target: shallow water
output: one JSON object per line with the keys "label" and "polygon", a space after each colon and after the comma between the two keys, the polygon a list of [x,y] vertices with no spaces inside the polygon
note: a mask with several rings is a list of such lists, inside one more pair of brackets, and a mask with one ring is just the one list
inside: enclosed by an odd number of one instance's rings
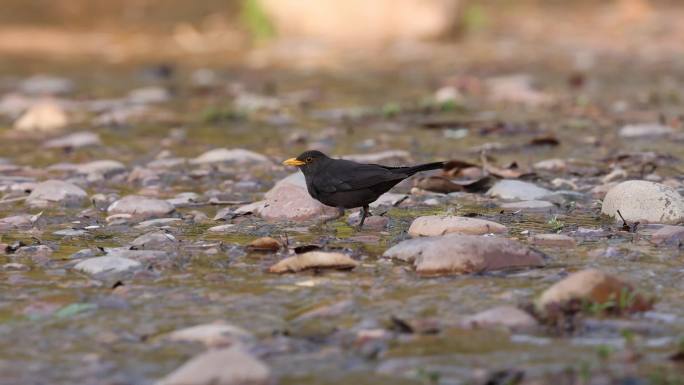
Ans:
{"label": "shallow water", "polygon": [[[84,248],[123,246],[148,230],[127,226],[106,226],[104,212],[89,218],[77,217],[82,208],[46,210],[32,231],[2,233],[2,243],[46,244],[55,249],[47,266],[12,255],[0,256],[0,264],[17,262],[29,265],[30,271],[0,271],[0,384],[150,384],[202,350],[199,345],[166,342],[161,336],[176,329],[221,319],[246,329],[258,338],[252,350],[270,366],[280,384],[462,384],[471,382],[478,371],[521,368],[529,378],[559,375],[569,369],[619,378],[632,375],[664,384],[681,383],[681,368],[667,360],[684,331],[682,249],[656,248],[640,235],[618,231],[613,222],[599,215],[599,207],[587,193],[571,209],[561,208],[557,214],[561,233],[572,234],[578,227],[607,229],[606,237],[580,239],[576,249],[540,248],[551,257],[543,269],[469,276],[419,278],[408,265],[379,259],[383,251],[404,238],[413,217],[450,211],[458,215],[473,213],[508,226],[510,235],[527,243],[527,233],[556,231],[550,214],[501,213],[498,203],[479,194],[457,194],[442,198],[441,205],[389,209],[390,227],[386,232],[357,231],[343,220],[322,224],[267,223],[257,218],[241,219],[229,233],[209,234],[205,229],[223,222],[199,224],[184,220],[169,229],[184,244],[202,241],[216,245],[212,254],[184,249],[171,260],[123,280],[123,286],[113,289],[116,281],[96,280],[72,270],[69,256]],[[419,104],[444,74],[437,72],[417,77],[408,69],[392,73],[296,75],[276,72],[259,73],[224,70],[221,83],[242,82],[252,93],[275,87],[281,101],[292,91],[313,90],[321,93],[306,106],[288,105],[281,110],[290,120],[285,124],[274,124],[274,113],[259,112],[217,123],[207,121],[207,108],[232,108],[223,87],[210,92],[194,90],[183,78],[160,82],[177,90],[171,101],[160,106],[175,113],[174,123],[137,123],[130,126],[94,128],[85,121],[68,129],[98,131],[105,145],[68,152],[40,149],[41,140],[26,138],[3,139],[2,156],[14,164],[36,167],[38,180],[47,176],[41,169],[57,162],[79,163],[97,159],[117,159],[130,168],[147,163],[163,149],[178,157],[194,157],[213,147],[244,147],[280,160],[305,150],[309,144],[283,144],[295,129],[313,137],[333,126],[331,137],[326,140],[334,154],[369,153],[387,149],[407,149],[415,162],[445,159],[480,160],[475,147],[496,141],[506,148],[490,152],[500,166],[514,160],[525,166],[547,158],[577,158],[595,167],[609,167],[602,159],[622,152],[655,151],[660,154],[683,155],[681,140],[623,140],[615,136],[621,122],[634,116],[656,118],[658,112],[670,116],[681,107],[677,102],[640,106],[638,111],[617,115],[604,106],[623,97],[638,105],[609,74],[597,74],[604,88],[583,91],[586,105],[564,86],[562,73],[541,75],[548,87],[567,98],[555,108],[528,108],[490,103],[474,97],[465,106],[442,112],[425,112]],[[458,319],[496,305],[527,303],[566,272],[592,267],[618,274],[659,299],[652,313],[632,316],[635,337],[625,337],[624,327],[617,326],[560,336],[548,330],[524,335],[500,330],[464,330],[458,327]],[[287,236],[291,245],[324,243],[330,248],[342,247],[362,261],[354,271],[270,275],[265,270],[283,255],[245,252],[244,246],[257,236]],[[260,191],[231,193],[235,200],[255,201],[277,180],[291,172],[282,167],[241,169],[189,178],[192,167],[180,168],[177,178],[162,182],[160,196],[219,189],[224,179],[251,179],[261,182]],[[119,96],[144,83],[132,69],[114,69],[106,73],[82,78],[65,69],[65,74],[77,80],[76,99]],[[437,320],[438,334],[396,334],[374,346],[357,341],[354,333],[362,329],[392,328],[392,317],[408,320]],[[117,179],[92,183],[87,193],[114,192],[125,195],[141,188]],[[369,111],[367,116],[342,119],[321,119],[322,110],[354,107]],[[469,129],[464,139],[445,139],[444,129],[424,129],[425,121],[449,121],[448,127]],[[347,310],[327,317],[299,318],[310,310],[350,300]],[[83,236],[62,238],[51,233],[71,226],[82,227],[84,221],[104,226]],[[555,136],[561,144],[556,147],[522,147],[534,137]],[[40,212],[20,204],[0,205],[0,216]],[[589,252],[611,245],[623,250],[618,257],[590,257]],[[221,205],[178,209],[177,218],[198,209],[212,218]],[[627,340],[643,356],[635,362],[621,358]],[[477,132],[500,121],[514,128],[485,136]],[[657,169],[661,177],[681,177],[681,164]],[[173,127],[184,129],[186,139],[163,142]],[[380,237],[377,242],[364,243],[352,238],[368,234]],[[394,117],[386,112],[390,101],[403,106]],[[548,187],[553,176],[542,175],[536,183]],[[557,175],[583,183],[592,177]],[[643,76],[630,90],[648,83],[649,76]],[[588,136],[597,137],[600,145],[585,144]],[[5,120],[0,132],[7,135],[11,124]],[[604,345],[616,351],[603,358]]]}

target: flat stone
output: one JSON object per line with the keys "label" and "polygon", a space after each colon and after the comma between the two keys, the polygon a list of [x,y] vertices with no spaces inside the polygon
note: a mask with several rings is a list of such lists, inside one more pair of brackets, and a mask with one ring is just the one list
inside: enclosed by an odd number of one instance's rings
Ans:
{"label": "flat stone", "polygon": [[87,234],[87,230],[77,229],[63,229],[65,230],[61,230],[53,232],[53,236],[54,235],[65,237],[78,237],[83,236]]}
{"label": "flat stone", "polygon": [[515,180],[501,180],[489,189],[486,194],[489,196],[499,198],[505,200],[538,200],[552,193],[551,191],[540,187],[534,184],[527,182]]}
{"label": "flat stone", "polygon": [[667,126],[657,123],[644,123],[640,124],[633,124],[627,125],[622,127],[619,132],[619,136],[626,138],[634,138],[653,137],[669,135],[675,131],[671,127]]}
{"label": "flat stone", "polygon": [[652,234],[651,238],[651,242],[656,244],[673,245],[679,245],[684,244],[684,226],[674,226],[666,225],[657,230]]}
{"label": "flat stone", "polygon": [[413,263],[418,274],[424,276],[433,276],[476,273],[513,268],[535,267],[544,266],[544,255],[516,241],[503,238],[456,234],[449,234],[442,236],[420,238],[405,240],[385,251],[384,257],[402,260]]}
{"label": "flat stone", "polygon": [[179,241],[171,234],[161,231],[155,231],[140,236],[133,240],[130,245],[135,249],[150,250],[158,250],[177,247]]}
{"label": "flat stone", "polygon": [[39,74],[30,77],[24,80],[20,83],[19,88],[23,93],[38,95],[57,95],[71,93],[74,89],[74,82],[67,78],[43,74]]}
{"label": "flat stone", "polygon": [[540,161],[534,164],[533,167],[535,170],[552,171],[557,172],[566,170],[567,166],[567,162],[563,159],[554,158],[552,159],[548,159]]}
{"label": "flat stone", "polygon": [[375,164],[397,162],[406,162],[411,159],[411,155],[408,151],[400,150],[389,150],[376,153],[364,154],[355,154],[347,155],[340,157],[343,159],[350,160],[361,163],[371,163]]}
{"label": "flat stone", "polygon": [[74,266],[74,269],[82,271],[88,274],[94,275],[104,273],[120,273],[141,268],[142,264],[138,261],[127,258],[115,256],[102,256],[100,257],[89,258],[79,262],[79,263]]}
{"label": "flat stone", "polygon": [[550,213],[556,211],[556,206],[552,203],[548,201],[532,200],[528,200],[524,201],[503,203],[500,207],[504,210],[509,211],[518,211],[530,213]]}
{"label": "flat stone", "polygon": [[254,240],[250,242],[247,246],[248,249],[258,251],[276,251],[282,248],[283,244],[279,241],[271,237],[262,237]]}
{"label": "flat stone", "polygon": [[136,225],[135,228],[140,228],[140,229],[144,228],[155,227],[164,227],[182,222],[182,219],[178,218],[159,218],[157,219],[153,219],[141,222]]}
{"label": "flat stone", "polygon": [[572,274],[545,290],[536,302],[537,308],[542,311],[546,311],[551,307],[557,307],[561,308],[574,301],[602,304],[612,302],[619,303],[621,298],[625,301],[621,310],[631,312],[649,310],[652,306],[652,301],[636,291],[630,284],[616,277],[595,269],[587,269]]}
{"label": "flat stone", "polygon": [[538,325],[537,320],[528,313],[514,306],[498,306],[465,318],[462,323],[465,327],[479,327],[483,328],[496,327],[502,327],[516,330],[533,328]]}
{"label": "flat stone", "polygon": [[283,259],[269,268],[269,272],[274,273],[298,272],[304,270],[316,268],[321,268],[343,270],[347,270],[355,268],[359,263],[354,260],[346,254],[331,252],[326,252],[312,251]]}
{"label": "flat stone", "polygon": [[77,132],[65,136],[46,141],[43,145],[46,148],[75,149],[83,148],[87,147],[98,146],[102,144],[98,134],[89,132]]}
{"label": "flat stone", "polygon": [[128,195],[116,201],[109,206],[107,210],[109,214],[127,214],[142,217],[148,217],[163,216],[169,214],[175,210],[175,207],[171,204],[163,200],[142,196],[132,195]]}
{"label": "flat stone", "polygon": [[80,206],[87,199],[87,195],[85,191],[76,185],[66,182],[58,180],[47,180],[36,185],[28,197],[26,201],[29,206],[36,207],[46,207],[51,205],[74,206]]}
{"label": "flat stone", "polygon": [[368,206],[371,208],[375,208],[383,206],[395,206],[399,203],[407,199],[407,194],[389,193],[383,193],[377,200],[373,202]]}
{"label": "flat stone", "polygon": [[196,356],[155,384],[157,385],[268,385],[271,379],[270,369],[262,362],[237,347],[233,347],[225,349],[210,350]]}
{"label": "flat stone", "polygon": [[416,218],[412,223],[408,231],[409,235],[413,237],[443,235],[449,233],[454,233],[476,235],[480,235],[492,233],[498,234],[508,232],[506,226],[491,221],[474,218],[453,216],[445,216],[434,215],[430,216],[424,216]]}
{"label": "flat stone", "polygon": [[258,153],[240,148],[234,149],[219,148],[219,149],[210,150],[195,158],[190,161],[191,164],[201,165],[204,164],[222,163],[239,164],[267,164],[272,162],[266,157]]}
{"label": "flat stone", "polygon": [[33,225],[33,215],[23,214],[25,215],[18,215],[7,217],[0,219],[0,231],[19,230],[25,230],[30,229]]}
{"label": "flat stone", "polygon": [[126,166],[120,162],[113,160],[98,160],[82,164],[76,165],[75,170],[78,174],[91,175],[96,174],[100,175],[104,177],[108,177],[117,174],[126,170]]}
{"label": "flat stone", "polygon": [[202,343],[206,346],[212,348],[222,347],[224,348],[239,343],[253,339],[252,335],[243,329],[222,321],[212,323],[202,324],[174,331],[167,336],[168,339],[173,341],[194,342]]}
{"label": "flat stone", "polygon": [[[373,215],[375,216],[367,216],[363,225],[363,229],[373,231],[381,231],[387,228],[389,224],[389,218],[385,216]],[[356,211],[348,217],[347,223],[351,226],[357,226],[359,223],[361,218],[360,211]]]}
{"label": "flat stone", "polygon": [[632,222],[674,224],[684,222],[684,198],[674,189],[665,185],[653,182],[638,180],[633,180],[620,183],[608,191],[603,201],[602,210],[603,214],[619,219],[618,209],[626,221]]}
{"label": "flat stone", "polygon": [[223,224],[225,225],[220,225],[211,227],[206,230],[209,232],[220,233],[235,229],[236,224]]}
{"label": "flat stone", "polygon": [[130,102],[138,104],[143,104],[162,103],[166,102],[170,100],[171,96],[170,92],[166,89],[158,86],[150,86],[135,89],[130,91],[127,98]]}
{"label": "flat stone", "polygon": [[551,247],[555,247],[574,248],[576,245],[576,241],[571,237],[566,235],[558,234],[536,234],[530,238],[530,242],[535,245]]}

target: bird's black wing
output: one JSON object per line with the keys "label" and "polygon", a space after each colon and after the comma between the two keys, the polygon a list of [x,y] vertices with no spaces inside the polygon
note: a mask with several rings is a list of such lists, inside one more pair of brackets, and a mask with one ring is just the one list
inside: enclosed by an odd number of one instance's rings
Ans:
{"label": "bird's black wing", "polygon": [[371,164],[362,164],[350,161],[342,160],[336,160],[316,175],[315,182],[315,188],[319,191],[328,193],[359,190],[368,188],[391,181],[399,181],[409,176],[401,170],[403,168],[391,168],[379,165]]}

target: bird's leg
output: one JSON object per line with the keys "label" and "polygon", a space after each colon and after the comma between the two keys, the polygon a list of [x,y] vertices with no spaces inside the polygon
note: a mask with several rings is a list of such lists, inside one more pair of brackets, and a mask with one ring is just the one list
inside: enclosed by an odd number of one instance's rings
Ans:
{"label": "bird's leg", "polygon": [[369,213],[369,207],[368,205],[364,205],[361,209],[361,218],[360,222],[358,226],[359,230],[363,225],[365,220]]}

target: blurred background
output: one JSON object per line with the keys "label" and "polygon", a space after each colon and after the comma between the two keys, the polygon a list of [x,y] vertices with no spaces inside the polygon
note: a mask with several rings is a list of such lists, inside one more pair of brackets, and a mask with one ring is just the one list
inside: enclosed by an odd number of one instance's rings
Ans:
{"label": "blurred background", "polygon": [[[112,1],[66,0],[4,0],[0,21],[0,54],[3,58],[32,57],[44,60],[99,59],[108,64],[137,60],[170,60],[287,67],[340,67],[352,60],[374,65],[410,60],[462,60],[464,56],[504,61],[508,58],[535,60],[551,52],[563,51],[571,55],[574,64],[587,66],[595,55],[647,55],[652,62],[677,55],[682,51],[682,3],[677,1],[620,0],[601,1],[511,0],[337,0],[200,0],[191,2],[180,0],[130,0]],[[380,61],[375,54],[380,51],[387,54]]]}

